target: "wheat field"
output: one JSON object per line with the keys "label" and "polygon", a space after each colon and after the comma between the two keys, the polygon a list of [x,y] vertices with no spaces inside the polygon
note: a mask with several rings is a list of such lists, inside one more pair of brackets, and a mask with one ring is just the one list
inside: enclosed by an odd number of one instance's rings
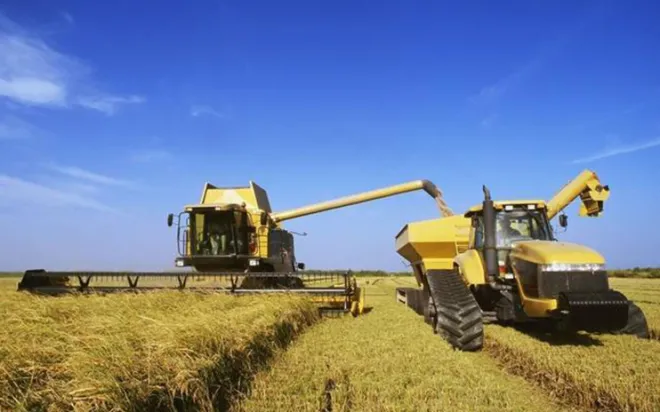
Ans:
{"label": "wheat field", "polygon": [[232,296],[172,291],[132,295],[41,297],[15,292],[17,278],[0,279],[0,410],[88,411],[213,410],[250,411],[558,411],[660,411],[660,339],[660,279],[611,278],[612,286],[636,301],[644,311],[654,336],[649,341],[627,336],[583,334],[569,341],[496,325],[486,325],[486,348],[477,354],[454,351],[412,310],[395,300],[395,287],[415,284],[411,277],[360,277],[358,281],[366,288],[368,312],[358,317],[322,318],[312,304],[300,296]]}

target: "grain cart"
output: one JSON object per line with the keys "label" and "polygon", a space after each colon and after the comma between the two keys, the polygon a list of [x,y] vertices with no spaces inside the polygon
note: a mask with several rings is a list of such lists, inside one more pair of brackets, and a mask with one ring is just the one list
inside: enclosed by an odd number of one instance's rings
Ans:
{"label": "grain cart", "polygon": [[[250,180],[248,187],[218,187],[206,182],[199,203],[185,206],[177,216],[167,215],[167,226],[177,225],[177,256],[175,260],[176,271],[156,272],[114,272],[84,271],[52,272],[41,269],[26,271],[17,289],[44,294],[58,294],[62,293],[131,291],[161,289],[163,282],[174,281],[173,288],[227,291],[233,293],[277,293],[286,292],[306,294],[329,310],[335,309],[356,314],[362,313],[364,305],[364,292],[349,271],[336,273],[305,271],[304,263],[299,263],[295,254],[293,234],[281,226],[284,221],[334,209],[418,190],[422,190],[434,198],[442,215],[447,216],[453,213],[443,201],[441,192],[428,180],[418,180],[277,213],[272,212],[266,191]],[[112,283],[127,282],[122,285],[103,285],[104,281]],[[193,287],[187,283],[191,278],[198,280]],[[147,283],[156,280],[155,284]]]}
{"label": "grain cart", "polygon": [[[483,324],[489,322],[511,324],[531,322],[544,323],[556,331],[579,331],[632,334],[645,338],[649,336],[646,320],[640,308],[619,292],[610,288],[604,258],[594,250],[578,244],[557,241],[549,221],[579,196],[582,203],[579,215],[593,217],[601,216],[604,202],[609,198],[609,187],[601,185],[595,173],[586,170],[555,195],[551,201],[531,200],[493,201],[488,189],[484,186],[484,201],[461,215],[407,224],[396,236],[396,251],[411,263],[419,288],[400,288],[396,291],[398,300],[406,303],[424,317],[434,330],[457,349],[469,351],[481,349],[483,344]],[[563,214],[559,216],[560,227],[567,227],[567,216]]]}

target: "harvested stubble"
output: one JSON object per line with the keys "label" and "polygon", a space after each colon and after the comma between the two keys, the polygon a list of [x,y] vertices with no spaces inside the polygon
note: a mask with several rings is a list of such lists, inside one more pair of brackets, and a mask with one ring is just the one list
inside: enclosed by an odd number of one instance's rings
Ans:
{"label": "harvested stubble", "polygon": [[620,291],[626,295],[630,299],[642,303],[653,303],[660,304],[660,279],[645,279],[623,278],[610,278],[610,286],[615,289]]}
{"label": "harvested stubble", "polygon": [[638,305],[642,310],[647,320],[648,325],[650,334],[652,339],[660,340],[660,304],[651,304],[639,302]]}
{"label": "harvested stubble", "polygon": [[177,292],[162,292],[139,295],[125,294],[120,295],[40,298],[6,290],[0,297],[3,301],[0,312],[0,410],[33,410],[37,409],[64,410],[152,410],[186,406],[199,410],[223,409],[237,393],[245,390],[252,375],[295,335],[318,319],[318,310],[301,297],[201,295]]}
{"label": "harvested stubble", "polygon": [[572,339],[547,336],[539,332],[522,333],[512,328],[489,324],[486,329],[486,351],[499,360],[505,369],[515,374],[526,377],[554,395],[583,408],[601,411],[657,411],[660,407],[660,378],[658,374],[660,368],[659,343],[654,340],[641,340],[633,336],[623,336],[580,334]]}
{"label": "harvested stubble", "polygon": [[538,389],[521,378],[507,374],[485,353],[462,353],[453,350],[431,331],[431,327],[406,306],[396,302],[394,288],[399,280],[383,279],[376,282],[372,279],[363,279],[364,284],[368,282],[366,295],[368,304],[374,307],[371,312],[357,318],[332,319],[315,325],[293,343],[269,369],[258,374],[252,388],[252,395],[236,410],[255,411],[373,411],[555,411],[566,409],[555,405]]}

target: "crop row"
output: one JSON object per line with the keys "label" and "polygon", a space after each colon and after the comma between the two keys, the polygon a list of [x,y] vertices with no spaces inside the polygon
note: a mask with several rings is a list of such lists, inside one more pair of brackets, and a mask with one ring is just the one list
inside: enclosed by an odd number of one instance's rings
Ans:
{"label": "crop row", "polygon": [[154,410],[159,408],[172,409],[193,406],[195,410],[225,409],[238,394],[245,392],[252,375],[297,334],[318,319],[318,313],[314,306],[301,298],[277,296],[235,297],[223,295],[200,295],[176,292],[164,292],[140,295],[87,296],[52,298],[39,298],[12,292],[1,295],[4,300],[0,310],[0,410],[36,409],[63,410]]}
{"label": "crop row", "polygon": [[496,325],[488,325],[486,331],[486,350],[509,372],[522,376],[540,386],[555,397],[582,408],[603,411],[656,411],[660,402],[660,377],[657,373],[660,368],[660,358],[657,354],[660,344],[655,340],[642,340],[632,336],[582,334],[572,337],[563,337],[528,330],[524,333],[513,328]]}

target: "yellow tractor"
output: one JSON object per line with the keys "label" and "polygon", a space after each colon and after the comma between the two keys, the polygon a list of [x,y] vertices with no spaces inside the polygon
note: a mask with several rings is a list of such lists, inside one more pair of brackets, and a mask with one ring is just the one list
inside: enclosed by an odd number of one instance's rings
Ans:
{"label": "yellow tractor", "polygon": [[[579,331],[632,334],[647,339],[649,335],[646,319],[640,308],[621,293],[610,288],[604,258],[591,248],[572,243],[558,241],[550,224],[551,219],[579,196],[581,203],[580,216],[599,217],[609,194],[609,187],[601,185],[596,173],[586,170],[557,193],[551,201],[535,200],[494,201],[485,185],[483,202],[469,209],[465,214],[407,224],[396,236],[396,251],[411,263],[419,288],[397,288],[397,299],[417,311],[433,329],[456,349],[467,351],[481,350],[483,343],[483,323],[495,322],[506,324],[542,323],[557,331]],[[563,214],[559,216],[560,227],[567,227],[567,216]]]}
{"label": "yellow tractor", "polygon": [[[360,288],[350,271],[342,272],[304,271],[305,265],[297,261],[292,233],[283,228],[282,222],[292,219],[422,189],[435,199],[441,214],[445,216],[453,214],[442,199],[442,195],[433,184],[425,180],[418,180],[273,214],[266,191],[250,180],[248,187],[218,187],[206,182],[199,203],[185,206],[178,216],[170,213],[167,217],[168,226],[173,226],[176,218],[178,255],[174,261],[177,271],[153,272],[47,271],[40,269],[26,271],[17,289],[51,295],[75,292],[100,292],[131,291],[161,289],[164,281],[175,280],[174,287],[181,289],[208,289],[233,293],[303,293],[319,303],[324,311],[349,312],[357,316],[364,310],[364,290]],[[124,286],[104,285],[103,280],[129,282]],[[191,277],[205,282],[196,282],[193,288],[187,283]],[[144,284],[155,279],[159,282],[154,285]],[[77,284],[71,285],[72,278]]]}

